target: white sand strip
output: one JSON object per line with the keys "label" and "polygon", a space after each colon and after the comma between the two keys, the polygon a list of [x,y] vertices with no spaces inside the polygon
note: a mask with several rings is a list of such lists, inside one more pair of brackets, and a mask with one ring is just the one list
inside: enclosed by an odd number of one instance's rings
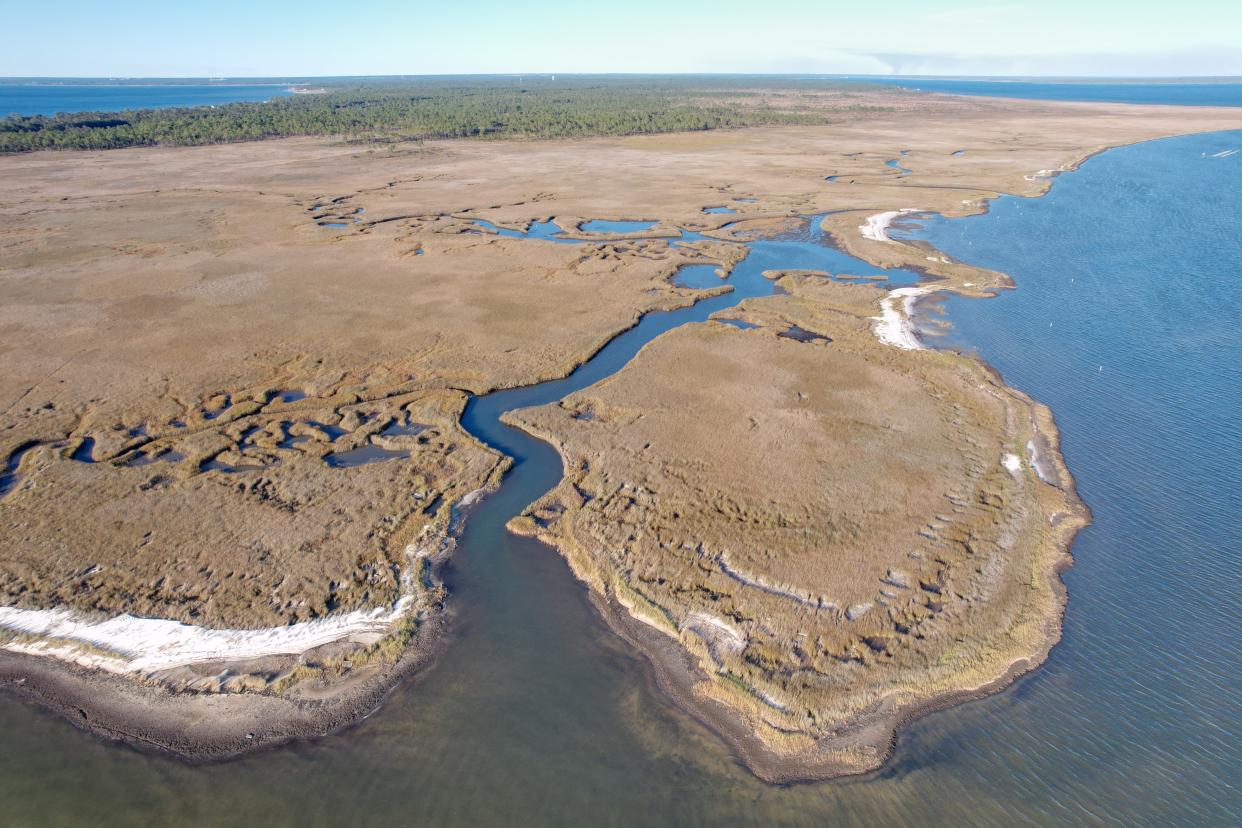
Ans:
{"label": "white sand strip", "polygon": [[1028,454],[1030,458],[1030,463],[1038,478],[1044,483],[1055,486],[1059,486],[1058,477],[1055,471],[1046,466],[1047,460],[1039,449],[1035,440],[1030,440],[1027,445]]}
{"label": "white sand strip", "polygon": [[[409,609],[420,586],[415,580],[423,559],[435,558],[453,544],[452,538],[439,532],[419,545],[411,544],[405,551],[412,565],[402,574],[403,594],[393,605],[357,610],[310,621],[259,629],[215,629],[190,625],[173,620],[121,615],[104,620],[88,619],[66,608],[39,610],[0,606],[0,630],[30,636],[0,643],[2,650],[50,657],[111,672],[146,674],[200,662],[244,660],[269,656],[299,654],[320,646],[348,639],[369,645],[385,636]],[[463,497],[453,508],[456,517],[481,497],[483,489]]]}
{"label": "white sand strip", "polygon": [[916,335],[910,320],[914,302],[920,297],[936,290],[928,287],[904,287],[892,290],[881,302],[881,315],[872,318],[876,323],[874,327],[877,338],[886,344],[909,350],[917,350],[923,348]]}
{"label": "white sand strip", "polygon": [[904,214],[918,211],[914,208],[905,208],[900,210],[884,212],[870,216],[863,225],[859,226],[860,233],[865,238],[877,241],[892,241],[887,234],[887,229],[895,219]]}
{"label": "white sand strip", "polygon": [[380,607],[290,625],[251,630],[203,628],[168,620],[122,615],[102,621],[86,621],[68,609],[36,610],[0,607],[0,625],[8,630],[51,640],[29,642],[18,640],[5,643],[4,650],[51,656],[115,672],[147,673],[198,662],[220,660],[241,660],[273,655],[296,654],[359,634],[383,635],[402,615],[413,598],[405,596],[390,608]]}
{"label": "white sand strip", "polygon": [[698,634],[705,639],[735,654],[742,652],[745,648],[747,641],[746,636],[738,629],[724,620],[702,612],[691,612],[681,626]]}

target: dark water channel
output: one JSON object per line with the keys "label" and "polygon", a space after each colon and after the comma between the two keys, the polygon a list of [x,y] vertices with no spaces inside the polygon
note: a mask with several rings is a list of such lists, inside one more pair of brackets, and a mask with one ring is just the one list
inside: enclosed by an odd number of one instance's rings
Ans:
{"label": "dark water channel", "polygon": [[749,243],[750,253],[727,281],[735,291],[674,312],[647,315],[566,379],[475,398],[462,420],[470,431],[516,460],[503,485],[468,514],[448,578],[459,620],[456,640],[433,671],[397,691],[382,711],[345,734],[201,769],[98,742],[28,707],[0,697],[0,812],[8,825],[847,825],[1237,825],[1240,810],[1239,569],[1242,564],[1242,439],[1237,412],[1242,405],[1241,249],[1242,156],[1210,157],[1242,143],[1237,133],[1147,144],[1106,153],[1061,179],[1043,200],[1003,199],[983,218],[933,223],[922,233],[955,256],[1011,272],[1020,287],[997,300],[948,302],[955,346],[978,349],[1015,384],[1052,405],[1064,432],[1065,454],[1097,519],[1076,545],[1065,639],[1046,666],[999,695],[921,719],[902,733],[893,762],[872,777],[788,788],[766,787],[736,765],[717,739],[674,709],[652,687],[641,660],[607,630],[557,553],[537,541],[508,535],[503,524],[559,480],[562,466],[552,447],[498,422],[507,409],[551,402],[611,375],[657,335],[773,289],[763,270],[803,268],[913,282],[911,273],[884,273],[824,246],[813,228],[787,239]]}

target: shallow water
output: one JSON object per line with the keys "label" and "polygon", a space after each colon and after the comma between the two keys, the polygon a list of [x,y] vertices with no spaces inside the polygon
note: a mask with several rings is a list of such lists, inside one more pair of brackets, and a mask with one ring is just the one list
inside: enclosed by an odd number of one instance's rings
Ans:
{"label": "shallow water", "polygon": [[[508,238],[541,238],[545,241],[560,243],[560,245],[581,245],[581,238],[566,237],[554,220],[542,221],[534,221],[524,230],[511,230],[507,227],[498,226],[481,218],[475,218],[474,223],[486,230]],[[582,223],[578,230],[591,233],[605,233],[638,232],[649,230],[657,222],[649,221],[607,221],[593,220]]]}
{"label": "shallow water", "polygon": [[89,463],[95,462],[93,454],[95,445],[95,440],[91,437],[85,437],[71,455],[71,459],[75,461]]}
{"label": "shallow water", "polygon": [[327,454],[323,457],[324,463],[333,468],[348,468],[380,462],[385,462],[398,459],[406,459],[410,456],[408,451],[393,450],[386,449],[376,445],[366,444],[352,450]]}
{"label": "shallow water", "polygon": [[1076,544],[1065,639],[1044,668],[997,696],[924,718],[903,732],[893,762],[870,778],[780,789],[762,785],[733,762],[718,741],[664,703],[636,657],[603,626],[556,552],[536,541],[507,535],[503,522],[559,479],[560,463],[551,447],[495,422],[501,410],[552,400],[612,373],[662,330],[771,289],[765,269],[808,268],[865,275],[878,272],[807,237],[757,244],[729,281],[738,291],[677,312],[650,315],[566,380],[481,397],[466,410],[466,427],[520,459],[504,486],[470,513],[448,579],[459,614],[458,636],[434,671],[397,691],[382,711],[346,734],[201,769],[99,743],[64,724],[0,696],[0,798],[6,823],[17,825],[301,824],[794,825],[1237,824],[1239,794],[1238,602],[1242,550],[1239,406],[1242,402],[1238,215],[1242,212],[1242,156],[1207,158],[1242,142],[1236,133],[1147,144],[1106,153],[1058,180],[1043,200],[1002,199],[986,217],[933,223],[925,233],[958,257],[1007,270],[1020,287],[998,299],[950,301],[955,343],[978,347],[1013,383],[1052,405],[1064,432],[1065,454],[1097,521]]}
{"label": "shallow water", "polygon": [[631,233],[644,232],[654,227],[657,222],[651,221],[601,220],[596,219],[583,222],[579,227],[581,231],[589,233]]}
{"label": "shallow water", "polygon": [[483,229],[504,237],[515,238],[533,238],[568,244],[582,244],[580,240],[563,237],[561,228],[552,220],[532,222],[524,231],[520,231],[498,226],[486,220],[477,219],[473,222]]}
{"label": "shallow water", "polygon": [[689,265],[681,267],[675,274],[672,281],[675,286],[696,289],[704,289],[718,287],[726,283],[717,274],[717,265]]}
{"label": "shallow water", "polygon": [[[899,177],[903,177],[911,172],[911,170],[901,165],[901,159],[891,159],[886,161],[885,162],[885,166],[895,169],[899,171]],[[903,152],[903,156],[907,153]]]}
{"label": "shallow water", "polygon": [[425,424],[415,422],[403,423],[394,421],[379,432],[382,437],[401,437],[416,436],[427,430],[429,426]]}

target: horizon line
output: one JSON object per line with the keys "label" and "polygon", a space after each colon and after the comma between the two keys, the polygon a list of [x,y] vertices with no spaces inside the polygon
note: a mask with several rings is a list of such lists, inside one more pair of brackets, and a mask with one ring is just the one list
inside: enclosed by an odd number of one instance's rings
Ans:
{"label": "horizon line", "polygon": [[758,77],[812,79],[922,79],[1018,81],[1022,80],[1097,81],[1133,80],[1138,81],[1223,81],[1242,82],[1242,75],[1144,75],[1018,74],[1014,75],[957,73],[951,74],[771,72],[551,72],[547,71],[527,72],[514,71],[510,72],[452,72],[409,74],[263,75],[0,75],[0,81],[39,81],[112,80],[121,81],[155,80],[248,81],[261,80],[286,82],[295,81],[358,80],[461,77],[478,78],[530,77],[534,78],[577,77]]}

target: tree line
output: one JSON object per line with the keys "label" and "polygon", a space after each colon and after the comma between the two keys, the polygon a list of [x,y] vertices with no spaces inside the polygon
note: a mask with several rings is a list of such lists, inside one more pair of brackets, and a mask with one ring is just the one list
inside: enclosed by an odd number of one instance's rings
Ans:
{"label": "tree line", "polygon": [[687,78],[668,79],[584,78],[569,80],[498,78],[433,78],[409,81],[329,84],[324,93],[283,96],[266,102],[100,113],[77,113],[48,116],[10,116],[0,121],[0,153],[49,149],[104,149],[156,145],[201,145],[292,136],[343,136],[353,140],[382,142],[448,138],[525,137],[544,138],[645,134],[765,125],[823,123],[826,113],[807,108],[771,106],[754,93],[755,79]]}

